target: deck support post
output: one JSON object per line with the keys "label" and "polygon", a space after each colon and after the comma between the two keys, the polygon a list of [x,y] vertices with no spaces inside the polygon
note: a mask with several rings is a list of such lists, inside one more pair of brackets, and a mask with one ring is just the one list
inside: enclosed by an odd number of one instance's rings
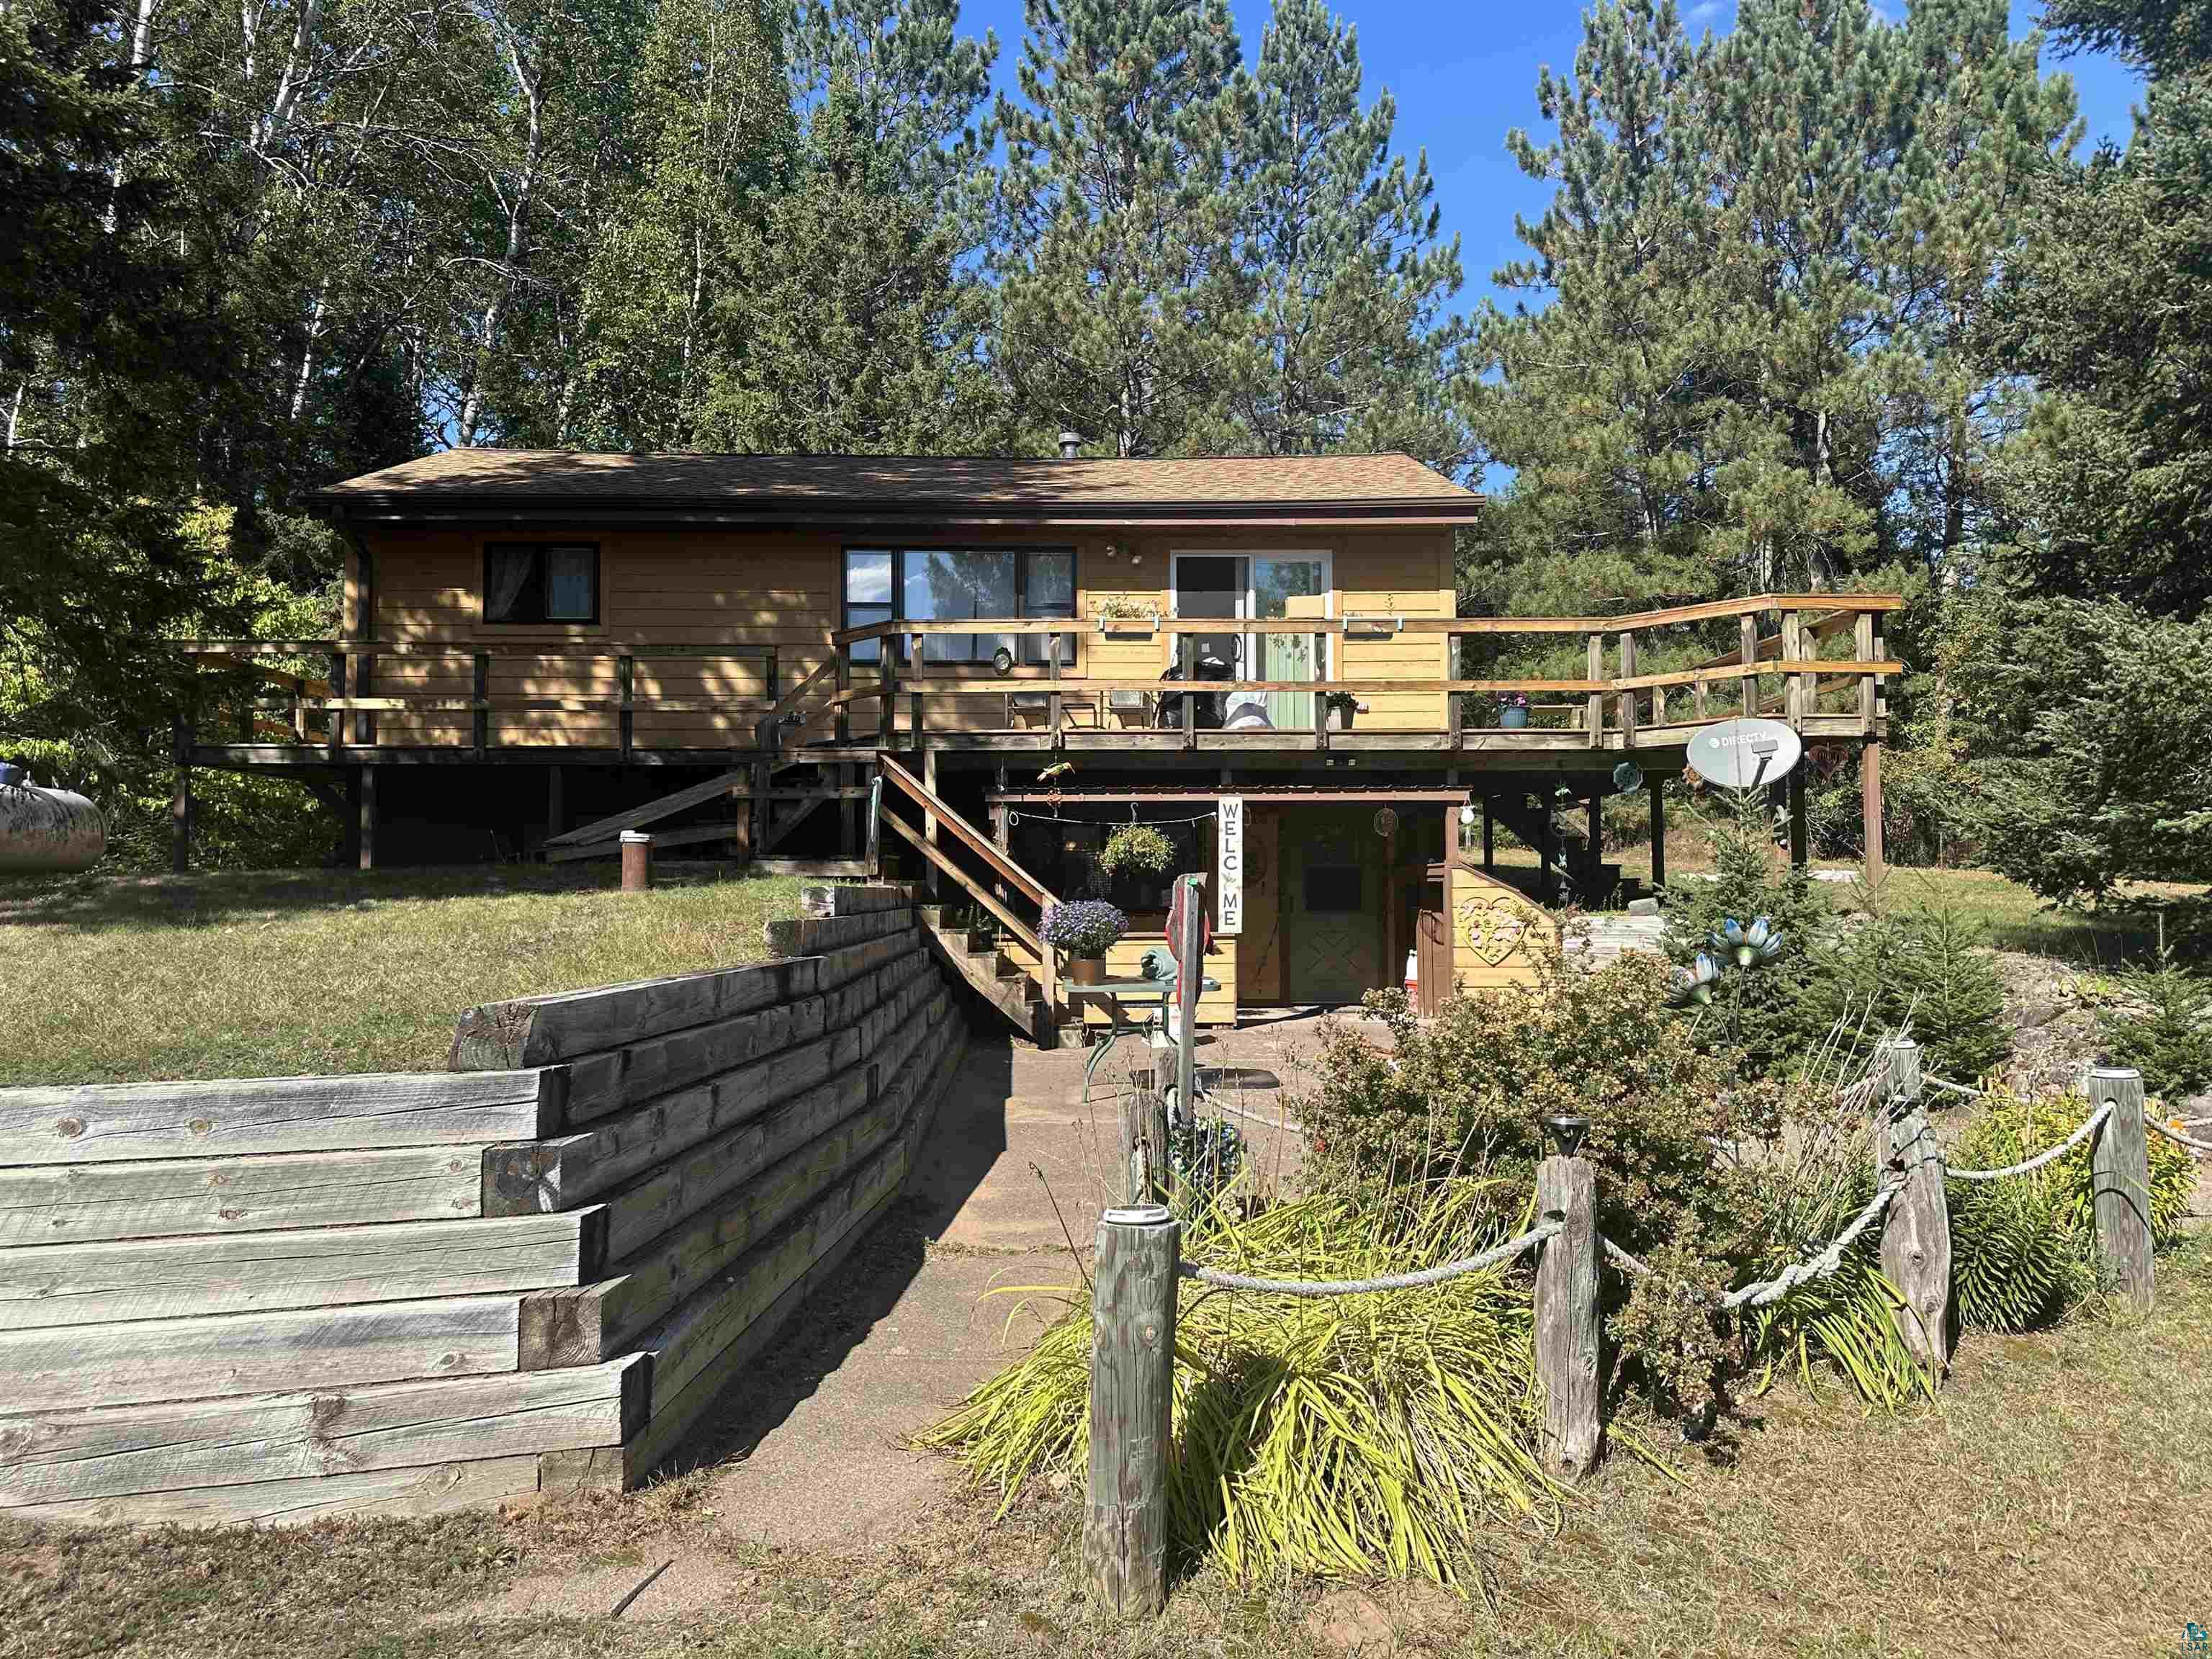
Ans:
{"label": "deck support post", "polygon": [[1793,867],[1805,868],[1809,861],[1809,834],[1805,768],[1802,760],[1790,774],[1785,784],[1789,818],[1790,860]]}
{"label": "deck support post", "polygon": [[2114,1109],[2093,1139],[2091,1194],[2100,1267],[2140,1313],[2152,1306],[2154,1288],[2144,1082],[2138,1069],[2097,1067],[2087,1073],[2084,1086],[2092,1108],[2109,1102]]}
{"label": "deck support post", "polygon": [[[937,750],[925,746],[921,755],[923,786],[933,794],[939,793]],[[938,866],[932,861],[925,861],[924,880],[933,902],[940,901],[943,896],[942,885]],[[926,839],[933,847],[938,843],[939,837],[939,822],[933,811],[924,811],[924,832]],[[919,743],[921,736],[917,726],[916,738]]]}
{"label": "deck support post", "polygon": [[1588,799],[1586,807],[1586,838],[1583,900],[1587,903],[1595,905],[1602,870],[1602,795],[1594,791]]}
{"label": "deck support post", "polygon": [[565,770],[556,764],[548,768],[546,806],[547,822],[545,837],[548,841],[565,832]]}
{"label": "deck support post", "polygon": [[1540,791],[1536,798],[1539,866],[1538,889],[1540,900],[1547,904],[1555,903],[1559,896],[1555,867],[1557,840],[1553,812],[1553,799],[1550,791]]}
{"label": "deck support post", "polygon": [[377,771],[374,766],[365,765],[356,768],[358,813],[357,846],[357,866],[360,870],[368,871],[375,868],[375,836],[378,815]]}
{"label": "deck support post", "polygon": [[1879,882],[1886,872],[1886,850],[1884,842],[1884,811],[1881,777],[1882,744],[1877,739],[1869,739],[1862,750],[1861,783],[1865,878],[1870,885]]}
{"label": "deck support post", "polygon": [[188,763],[177,766],[171,809],[172,868],[174,874],[188,873],[191,863],[192,836],[192,769]]}
{"label": "deck support post", "polygon": [[1105,1210],[1097,1231],[1093,1276],[1094,1331],[1091,1358],[1088,1490],[1082,1547],[1085,1580],[1099,1601],[1122,1618],[1149,1617],[1161,1611],[1166,1601],[1169,1514],[1167,1479],[1172,1441],[1172,1401],[1181,1227],[1165,1207],[1149,1204]]}
{"label": "deck support post", "polygon": [[1493,798],[1486,792],[1482,798],[1482,868],[1486,873],[1494,873],[1495,863]]}
{"label": "deck support post", "polygon": [[1666,817],[1663,780],[1655,776],[1648,782],[1650,817],[1651,885],[1655,890],[1663,888],[1666,883]]}

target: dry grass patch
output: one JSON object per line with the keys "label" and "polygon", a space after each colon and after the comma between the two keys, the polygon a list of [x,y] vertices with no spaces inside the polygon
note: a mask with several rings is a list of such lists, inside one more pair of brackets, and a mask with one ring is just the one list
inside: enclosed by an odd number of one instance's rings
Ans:
{"label": "dry grass patch", "polygon": [[[2165,1655],[2179,1651],[2185,1620],[2209,1622],[2212,1474],[2212,1250],[2203,1242],[2160,1261],[2160,1305],[2147,1322],[2107,1310],[2057,1331],[2014,1338],[1971,1334],[1937,1405],[1864,1417],[1847,1397],[1779,1384],[1729,1445],[1690,1456],[1678,1481],[1618,1456],[1568,1512],[1561,1531],[1499,1526],[1484,1574],[1466,1601],[1407,1587],[1232,1582],[1209,1568],[1180,1583],[1164,1619],[1124,1628],[1092,1612],[1077,1594],[1080,1490],[1040,1491],[1001,1520],[981,1498],[950,1503],[882,1548],[843,1554],[778,1552],[744,1540],[744,1516],[714,1515],[709,1481],[696,1475],[623,1499],[562,1499],[515,1517],[338,1525],[275,1533],[66,1533],[0,1524],[0,1655],[177,1659],[280,1653],[302,1659],[1027,1659],[1068,1654],[1139,1659],[1405,1653],[1446,1656],[1630,1655]],[[490,1617],[501,1590],[525,1577],[620,1565],[640,1577],[676,1554],[713,1579],[715,1600],[672,1617]]]}
{"label": "dry grass patch", "polygon": [[797,878],[741,877],[707,865],[696,875],[668,873],[650,894],[620,895],[609,864],[578,867],[507,866],[367,872],[225,873],[182,878],[100,878],[0,884],[0,1006],[9,1015],[0,1042],[0,1085],[443,1068],[458,1013],[477,1002],[733,965],[764,956],[763,922],[798,912]]}

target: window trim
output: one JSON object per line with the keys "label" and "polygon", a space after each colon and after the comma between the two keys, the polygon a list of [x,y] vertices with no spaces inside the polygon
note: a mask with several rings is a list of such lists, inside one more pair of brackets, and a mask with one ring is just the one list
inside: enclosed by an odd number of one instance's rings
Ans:
{"label": "window trim", "polygon": [[[493,537],[479,542],[476,624],[482,629],[499,629],[579,630],[599,629],[603,624],[605,547],[601,540],[571,538]],[[496,619],[489,617],[488,602],[491,586],[491,562],[495,548],[518,546],[533,548],[540,562],[539,578],[542,600],[544,554],[552,548],[588,548],[591,555],[590,579],[591,601],[588,617]]]}
{"label": "window trim", "polygon": [[[913,553],[956,553],[1009,554],[1015,557],[1016,618],[1028,619],[1030,556],[1065,556],[1069,561],[1068,628],[1058,634],[1017,636],[1022,641],[1070,637],[1074,649],[1061,665],[1062,674],[1078,673],[1085,649],[1080,623],[1082,556],[1075,543],[989,543],[947,538],[906,538],[899,540],[852,541],[840,545],[838,614],[840,630],[852,628],[848,560],[854,554],[883,554],[890,556],[890,623],[909,620],[904,613],[907,556]],[[927,673],[957,676],[964,672],[992,670],[991,658],[925,659]],[[1030,661],[1024,649],[1017,649],[1012,678],[1048,678],[1049,661]],[[900,666],[911,665],[913,653],[908,649],[904,635],[893,635]],[[882,609],[881,602],[865,602],[868,610]],[[1062,620],[1041,616],[1038,620]]]}

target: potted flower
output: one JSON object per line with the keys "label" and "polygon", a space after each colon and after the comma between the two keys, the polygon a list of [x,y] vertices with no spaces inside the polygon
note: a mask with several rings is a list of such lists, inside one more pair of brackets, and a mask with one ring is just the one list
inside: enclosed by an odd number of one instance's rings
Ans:
{"label": "potted flower", "polygon": [[1500,726],[1504,729],[1521,729],[1528,725],[1530,704],[1527,694],[1517,691],[1504,693],[1498,699]]}
{"label": "potted flower", "polygon": [[1104,956],[1110,946],[1125,934],[1129,926],[1127,915],[1111,903],[1097,900],[1078,900],[1056,902],[1046,908],[1039,930],[1039,939],[1068,955],[1070,981],[1078,984],[1098,984],[1104,979]]}
{"label": "potted flower", "polygon": [[1108,838],[1097,862],[1109,875],[1125,872],[1160,873],[1169,869],[1174,859],[1172,844],[1161,830],[1150,824],[1133,823],[1117,827]]}
{"label": "potted flower", "polygon": [[1323,694],[1323,702],[1327,714],[1328,729],[1334,731],[1349,731],[1353,729],[1355,716],[1360,706],[1352,694],[1342,691],[1332,691]]}

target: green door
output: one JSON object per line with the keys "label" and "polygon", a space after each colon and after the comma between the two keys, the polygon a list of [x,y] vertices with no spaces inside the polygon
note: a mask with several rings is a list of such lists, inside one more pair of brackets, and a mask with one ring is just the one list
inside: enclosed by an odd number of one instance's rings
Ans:
{"label": "green door", "polygon": [[1384,981],[1378,976],[1381,915],[1380,842],[1371,846],[1365,827],[1372,809],[1286,811],[1281,828],[1281,904],[1285,1000],[1294,1004],[1350,1004]]}

